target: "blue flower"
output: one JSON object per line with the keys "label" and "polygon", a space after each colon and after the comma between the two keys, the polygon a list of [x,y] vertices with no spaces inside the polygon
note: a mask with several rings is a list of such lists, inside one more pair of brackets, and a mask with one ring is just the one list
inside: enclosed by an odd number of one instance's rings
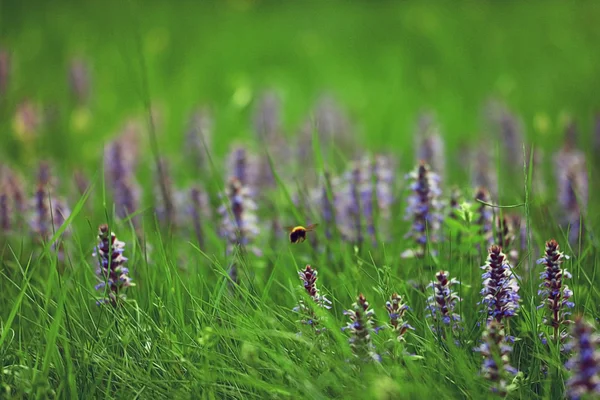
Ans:
{"label": "blue flower", "polygon": [[98,244],[94,250],[93,256],[97,257],[99,266],[96,271],[100,282],[95,287],[96,290],[103,290],[108,293],[105,294],[104,298],[100,299],[98,304],[108,303],[116,307],[122,301],[126,299],[125,292],[127,288],[135,285],[129,276],[129,269],[123,266],[129,260],[123,255],[125,243],[117,239],[115,233],[109,232],[107,224],[104,224],[99,227]]}
{"label": "blue flower", "polygon": [[567,362],[565,366],[571,373],[570,378],[566,381],[567,391],[567,397],[571,399],[581,399],[585,394],[600,396],[600,354],[598,351],[598,345],[600,342],[600,338],[593,330],[592,326],[579,317],[574,322],[572,333],[572,340],[566,345],[567,349],[573,351],[573,355]]}
{"label": "blue flower", "polygon": [[480,303],[485,305],[487,310],[488,320],[493,319],[500,322],[515,315],[519,307],[520,296],[518,295],[519,287],[516,278],[508,261],[500,246],[496,245],[492,245],[489,250],[489,253],[486,264],[480,268],[487,270],[482,276],[483,282],[483,288],[481,292],[483,299]]}

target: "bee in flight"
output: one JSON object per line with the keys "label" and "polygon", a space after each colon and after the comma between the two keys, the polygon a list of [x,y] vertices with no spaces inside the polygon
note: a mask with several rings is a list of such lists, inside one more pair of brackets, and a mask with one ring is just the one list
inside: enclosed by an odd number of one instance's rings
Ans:
{"label": "bee in flight", "polygon": [[307,232],[313,231],[319,224],[311,224],[306,227],[302,226],[290,226],[285,229],[289,231],[289,238],[291,243],[299,243],[303,242],[306,238]]}

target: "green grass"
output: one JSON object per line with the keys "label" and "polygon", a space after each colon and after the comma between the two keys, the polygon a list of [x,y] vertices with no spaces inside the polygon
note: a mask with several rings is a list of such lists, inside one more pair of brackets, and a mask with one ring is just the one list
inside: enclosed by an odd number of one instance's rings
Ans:
{"label": "green grass", "polygon": [[[59,194],[68,199],[71,212],[64,244],[68,257],[61,262],[50,245],[37,244],[27,230],[0,233],[0,397],[31,398],[380,398],[488,398],[488,383],[478,375],[482,358],[472,351],[482,334],[477,304],[485,255],[474,250],[475,236],[444,242],[439,257],[405,261],[398,256],[409,246],[403,236],[410,226],[401,216],[407,201],[400,178],[414,166],[414,131],[419,111],[434,109],[445,136],[447,164],[445,190],[456,184],[470,194],[468,172],[460,166],[464,145],[478,142],[487,127],[481,113],[488,98],[500,98],[522,117],[528,140],[550,155],[560,147],[566,121],[573,117],[580,129],[578,143],[588,156],[590,174],[589,229],[595,235],[595,159],[592,144],[593,117],[600,110],[597,75],[600,9],[592,2],[475,2],[449,3],[226,1],[182,4],[136,1],[81,4],[0,1],[0,48],[10,51],[13,66],[7,94],[0,98],[1,161],[24,176],[27,195],[33,197],[37,164],[41,160],[51,160]],[[189,223],[174,232],[159,228],[153,215],[155,160],[149,134],[142,132],[136,176],[143,189],[140,232],[114,216],[110,182],[103,182],[102,148],[119,133],[128,117],[140,118],[147,128],[149,103],[161,110],[155,136],[160,155],[168,160],[176,189],[200,183],[209,190],[214,214],[226,181],[225,159],[232,143],[238,140],[264,159],[267,155],[252,126],[253,111],[263,90],[273,88],[282,100],[283,133],[292,140],[322,94],[331,93],[347,111],[356,133],[347,145],[327,139],[313,142],[309,164],[285,163],[270,149],[277,183],[258,200],[261,232],[255,243],[264,255],[236,254],[241,284],[232,291],[227,272],[233,257],[227,257],[216,217],[205,220],[206,245],[199,249]],[[594,320],[598,315],[597,243],[591,239],[571,248],[556,221],[555,189],[549,156],[542,167],[549,190],[546,198],[532,190],[522,166],[509,166],[499,157],[500,204],[526,204],[513,210],[528,218],[534,237],[516,269],[521,277],[522,308],[509,327],[518,338],[510,362],[522,372],[512,398],[561,398],[565,375],[560,354],[536,340],[542,311],[536,310],[539,266],[529,270],[546,240],[555,237],[567,254],[576,311]],[[326,242],[323,223],[314,234],[327,251],[317,251],[307,242],[291,247],[283,230],[273,237],[269,225],[275,216],[283,226],[319,220],[318,206],[294,206],[292,199],[304,179],[313,184],[326,170],[339,175],[354,155],[348,148],[366,153],[384,152],[398,158],[391,240],[355,248],[336,235]],[[356,363],[342,328],[349,321],[342,311],[349,308],[362,291],[374,309],[378,325],[388,322],[384,303],[394,291],[401,294],[411,308],[406,319],[416,328],[407,336],[407,357],[385,329],[373,337],[383,363]],[[100,223],[107,223],[126,245],[125,253],[135,286],[128,290],[128,303],[117,309],[96,306],[94,245]],[[460,348],[436,338],[425,318],[426,293],[412,285],[432,280],[440,268],[459,278],[460,311],[465,322]],[[334,303],[331,310],[320,313],[328,333],[315,338],[299,324],[292,309],[303,295],[297,272],[308,263],[319,272],[318,288]],[[215,125],[208,167],[199,174],[183,152],[187,118],[196,105],[209,105]],[[78,108],[68,88],[67,67],[72,56],[83,56],[91,65],[92,88],[88,124],[77,127]],[[22,100],[29,99],[55,115],[31,140],[14,133],[13,116]],[[94,185],[83,197],[73,187],[73,169],[81,169]],[[501,152],[501,143],[490,142],[490,152]]]}

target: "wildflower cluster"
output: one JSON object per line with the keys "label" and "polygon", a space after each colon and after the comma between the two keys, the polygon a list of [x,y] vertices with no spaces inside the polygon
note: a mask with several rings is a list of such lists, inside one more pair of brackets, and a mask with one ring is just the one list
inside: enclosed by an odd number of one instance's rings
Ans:
{"label": "wildflower cluster", "polygon": [[227,185],[226,193],[223,198],[224,202],[220,207],[218,211],[221,217],[220,235],[228,241],[228,254],[232,254],[234,246],[238,245],[243,246],[249,245],[254,237],[259,233],[255,212],[257,205],[250,196],[249,188],[243,186],[239,178],[231,177]]}
{"label": "wildflower cluster", "polygon": [[409,249],[402,253],[402,258],[411,257],[424,257],[427,245],[438,241],[438,235],[442,218],[440,211],[441,205],[439,198],[441,194],[439,187],[439,178],[437,174],[430,170],[429,166],[422,161],[417,168],[406,177],[412,181],[409,187],[412,192],[408,199],[408,206],[406,210],[405,220],[412,220],[412,225],[410,230],[404,237],[414,239],[416,247],[412,249]]}
{"label": "wildflower cluster", "polygon": [[[329,309],[331,308],[331,301],[319,293],[316,285],[317,277],[317,271],[309,265],[306,265],[305,269],[298,272],[300,278],[303,283],[304,289],[317,306],[322,308]],[[326,328],[319,328],[319,321],[311,305],[307,305],[303,300],[300,300],[297,307],[294,308],[294,311],[299,313],[303,316],[302,323],[313,327],[316,334],[323,332]]]}
{"label": "wildflower cluster", "polygon": [[512,347],[505,336],[504,327],[500,322],[493,320],[487,325],[482,337],[482,343],[474,350],[480,353],[483,357],[482,369],[481,371],[483,376],[492,383],[490,389],[497,394],[501,396],[505,396],[509,390],[509,378],[517,373],[516,369],[510,365],[510,355],[512,351]]}
{"label": "wildflower cluster", "polygon": [[[561,269],[561,264],[570,257],[565,255],[559,250],[559,246],[555,239],[550,239],[546,244],[544,257],[537,260],[537,264],[543,264],[544,270],[539,277],[544,281],[540,284],[540,289],[538,293],[543,299],[542,303],[538,308],[545,307],[547,315],[544,318],[544,323],[553,329],[549,339],[556,341],[562,342],[569,336],[564,327],[572,322],[567,318],[570,314],[569,309],[574,307],[574,303],[570,299],[574,293],[562,282],[566,278],[571,278],[570,273],[565,269]],[[544,342],[548,339],[543,337]]]}
{"label": "wildflower cluster", "polygon": [[436,280],[431,282],[429,286],[433,289],[433,295],[428,298],[428,305],[425,310],[429,311],[427,316],[432,318],[433,322],[432,329],[437,332],[443,335],[444,327],[450,327],[453,331],[458,328],[458,323],[461,319],[459,314],[455,312],[456,303],[462,300],[457,293],[452,290],[453,285],[460,283],[456,278],[449,279],[449,272],[441,270],[435,276]]}
{"label": "wildflower cluster", "polygon": [[562,225],[569,230],[569,242],[574,244],[578,241],[580,233],[583,229],[582,220],[586,212],[589,194],[589,180],[588,176],[585,153],[579,150],[573,148],[573,143],[567,141],[564,147],[556,156],[554,161],[555,165],[555,173],[558,191],[557,196],[560,207],[562,220]]}
{"label": "wildflower cluster", "polygon": [[342,328],[344,330],[349,330],[351,336],[349,342],[353,351],[358,358],[364,361],[373,360],[380,361],[380,356],[374,350],[374,346],[372,342],[371,335],[374,331],[373,327],[374,323],[373,319],[374,313],[362,292],[358,297],[356,302],[352,304],[352,309],[344,311],[344,315],[349,316],[350,320],[346,327]]}
{"label": "wildflower cluster", "polygon": [[119,305],[121,301],[126,299],[125,293],[128,287],[135,286],[129,275],[129,270],[123,265],[129,260],[123,254],[125,246],[124,242],[118,240],[115,234],[110,232],[107,225],[104,224],[99,226],[98,244],[95,248],[93,256],[98,258],[98,268],[96,272],[100,282],[95,286],[96,290],[104,290],[105,294],[104,298],[99,300],[97,304],[103,304],[107,303],[115,307]]}
{"label": "wildflower cluster", "polygon": [[486,272],[482,275],[483,283],[483,287],[481,294],[483,298],[482,303],[486,306],[487,320],[490,321],[493,319],[499,323],[503,323],[515,315],[519,307],[519,302],[520,298],[518,294],[519,286],[506,256],[502,251],[501,247],[497,245],[492,245],[489,250],[489,254],[485,265],[481,267]]}
{"label": "wildflower cluster", "polygon": [[592,396],[600,396],[600,353],[598,349],[600,342],[600,336],[594,331],[593,327],[581,317],[576,318],[572,330],[572,338],[568,346],[569,350],[573,351],[573,355],[567,362],[565,366],[570,372],[570,378],[566,381],[567,391],[567,397],[573,400],[577,400],[582,398],[586,395],[590,395],[590,398],[596,398]]}

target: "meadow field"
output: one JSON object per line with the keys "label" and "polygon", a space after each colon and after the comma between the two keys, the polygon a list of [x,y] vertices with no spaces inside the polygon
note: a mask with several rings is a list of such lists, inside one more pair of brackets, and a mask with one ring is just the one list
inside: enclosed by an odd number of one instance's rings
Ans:
{"label": "meadow field", "polygon": [[595,178],[600,166],[600,51],[600,8],[595,2],[487,1],[474,2],[310,1],[286,2],[247,0],[159,2],[133,0],[83,3],[3,0],[0,11],[0,398],[40,399],[434,399],[600,399],[599,276],[598,208]]}

